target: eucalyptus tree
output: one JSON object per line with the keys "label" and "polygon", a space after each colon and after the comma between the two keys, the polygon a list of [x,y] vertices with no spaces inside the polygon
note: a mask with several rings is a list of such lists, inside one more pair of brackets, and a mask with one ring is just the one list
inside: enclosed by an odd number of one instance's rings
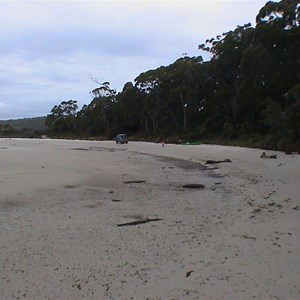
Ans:
{"label": "eucalyptus tree", "polygon": [[121,132],[124,131],[133,133],[141,131],[143,128],[143,108],[144,106],[143,99],[136,86],[134,86],[132,82],[127,82],[124,86],[122,92],[118,93],[116,97],[116,101],[117,103],[114,107],[114,125],[115,129]]}
{"label": "eucalyptus tree", "polygon": [[51,111],[51,114],[48,115],[45,122],[46,126],[48,126],[49,130],[53,132],[54,133],[61,133],[69,131],[73,131],[75,128],[75,124],[76,112],[78,108],[77,101],[75,100],[70,100],[68,101],[62,101],[61,104],[57,105],[54,106]]}
{"label": "eucalyptus tree", "polygon": [[149,132],[151,127],[152,133],[156,134],[160,128],[160,119],[162,111],[162,102],[161,85],[163,76],[165,75],[166,69],[165,67],[159,67],[159,68],[142,73],[135,79],[135,85],[143,102],[142,116],[144,127],[146,132]]}
{"label": "eucalyptus tree", "polygon": [[100,134],[106,133],[107,134],[110,132],[113,119],[113,107],[116,101],[116,90],[110,87],[110,82],[104,82],[98,87],[92,90],[90,93],[93,97],[93,99],[86,109],[89,113],[91,120],[92,125],[92,129],[95,133]]}
{"label": "eucalyptus tree", "polygon": [[[260,11],[256,18],[257,24],[249,47],[244,51],[241,63],[244,74],[244,81],[241,88],[241,95],[244,103],[252,103],[252,116],[250,121],[255,124],[258,129],[264,132],[269,128],[283,134],[285,130],[287,116],[293,116],[284,112],[292,105],[300,99],[296,95],[299,88],[300,70],[300,37],[299,18],[300,6],[299,1],[289,0],[284,0],[280,2],[268,2]],[[249,104],[245,109],[249,109]]]}
{"label": "eucalyptus tree", "polygon": [[257,24],[272,24],[273,27],[281,29],[290,29],[299,27],[300,21],[300,5],[299,0],[284,0],[277,2],[271,1],[267,2],[265,6],[260,10],[258,16],[257,14],[256,20]]}
{"label": "eucalyptus tree", "polygon": [[201,72],[203,60],[201,56],[195,57],[189,57],[185,56],[177,60],[166,68],[165,76],[162,79],[162,86],[164,98],[164,108],[169,114],[173,123],[177,128],[181,128],[184,130],[188,129],[189,122],[191,122],[193,116],[203,108],[201,101],[204,98],[199,95],[203,80]]}
{"label": "eucalyptus tree", "polygon": [[230,31],[211,39],[206,40],[205,44],[199,45],[200,50],[208,51],[213,55],[210,64],[211,71],[210,78],[214,83],[213,92],[210,99],[215,105],[215,114],[222,118],[221,126],[228,123],[235,127],[238,119],[241,104],[239,100],[239,91],[243,78],[243,73],[241,67],[241,60],[243,52],[250,44],[253,32],[253,29],[250,23],[243,26],[238,26],[234,31]]}

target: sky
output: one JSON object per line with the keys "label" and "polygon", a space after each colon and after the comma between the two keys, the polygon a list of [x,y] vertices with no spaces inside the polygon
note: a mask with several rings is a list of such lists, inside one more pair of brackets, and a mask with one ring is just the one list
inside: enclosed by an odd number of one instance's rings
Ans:
{"label": "sky", "polygon": [[0,120],[45,116],[50,113],[52,108],[63,101],[77,100],[79,108],[91,102],[92,98],[89,92],[98,86],[92,79],[96,79],[99,83],[110,82],[110,86],[120,92],[125,84],[130,81],[134,83],[134,79],[140,74],[146,71],[171,64],[185,53],[190,57],[204,55],[198,49],[198,45],[204,43],[206,39],[211,38],[250,22],[255,27],[255,17],[267,1],[256,0],[180,1],[74,1],[70,0],[60,1],[46,1],[42,0],[28,1],[0,0]]}

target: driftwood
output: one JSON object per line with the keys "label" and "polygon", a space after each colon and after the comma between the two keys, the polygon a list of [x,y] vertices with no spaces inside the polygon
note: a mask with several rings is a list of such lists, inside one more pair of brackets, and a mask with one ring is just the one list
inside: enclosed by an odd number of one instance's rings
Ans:
{"label": "driftwood", "polygon": [[126,184],[135,183],[144,183],[147,181],[143,180],[133,180],[129,181],[124,181],[122,182]]}
{"label": "driftwood", "polygon": [[269,158],[273,159],[271,158],[276,159],[277,158],[277,154],[273,155],[266,155],[266,154],[264,151],[261,155],[261,158]]}
{"label": "driftwood", "polygon": [[205,187],[205,185],[201,184],[197,184],[191,183],[193,184],[186,184],[181,187],[186,188],[192,188],[194,189],[199,188],[197,189],[201,188],[201,189]]}
{"label": "driftwood", "polygon": [[85,148],[72,148],[72,150],[78,150],[85,151],[89,151],[89,149]]}
{"label": "driftwood", "polygon": [[163,220],[160,218],[144,218],[146,219],[142,219],[129,222],[118,224],[118,227],[127,226],[133,226],[146,223],[151,222]]}
{"label": "driftwood", "polygon": [[224,159],[226,160],[207,160],[205,164],[215,164],[229,162],[233,162],[229,159]]}
{"label": "driftwood", "polygon": [[193,272],[195,271],[193,270],[186,272],[186,277],[189,277],[192,273]]}
{"label": "driftwood", "polygon": [[240,236],[246,239],[251,239],[256,240],[256,237],[245,235]]}

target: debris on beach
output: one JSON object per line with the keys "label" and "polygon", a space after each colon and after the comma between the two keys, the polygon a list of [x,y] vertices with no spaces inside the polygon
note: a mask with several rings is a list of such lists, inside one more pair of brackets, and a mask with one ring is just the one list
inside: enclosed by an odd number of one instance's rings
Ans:
{"label": "debris on beach", "polygon": [[256,237],[245,235],[240,236],[246,239],[251,239],[256,240]]}
{"label": "debris on beach", "polygon": [[118,227],[127,226],[133,226],[141,224],[144,224],[150,222],[159,221],[163,219],[161,218],[144,218],[146,219],[141,219],[137,220],[124,223],[118,224]]}
{"label": "debris on beach", "polygon": [[143,183],[147,182],[144,180],[131,180],[129,181],[123,181],[124,184],[137,183]]}
{"label": "debris on beach", "polygon": [[76,148],[71,148],[71,150],[75,150],[84,151],[89,151],[90,149],[78,147],[74,147]]}
{"label": "debris on beach", "polygon": [[206,188],[205,187],[205,185],[204,184],[200,184],[193,183],[189,184],[186,184],[181,187],[185,188],[200,189]]}
{"label": "debris on beach", "polygon": [[277,154],[273,155],[268,155],[264,152],[263,152],[260,157],[263,158],[267,158],[276,159],[277,158]]}
{"label": "debris on beach", "polygon": [[190,276],[193,271],[194,273],[194,270],[190,270],[192,271],[188,271],[186,274],[186,277],[189,277]]}
{"label": "debris on beach", "polygon": [[225,159],[223,160],[207,160],[205,164],[215,164],[229,162],[233,162],[229,159]]}
{"label": "debris on beach", "polygon": [[111,199],[112,202],[122,202],[122,200],[118,199]]}

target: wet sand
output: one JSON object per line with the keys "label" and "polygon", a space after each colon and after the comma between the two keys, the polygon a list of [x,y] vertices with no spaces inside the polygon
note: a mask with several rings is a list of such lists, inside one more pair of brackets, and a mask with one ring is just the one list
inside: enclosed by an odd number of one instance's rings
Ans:
{"label": "wet sand", "polygon": [[[270,155],[278,154],[276,159],[260,158],[262,150],[208,145],[164,145],[151,143],[131,142],[127,145],[117,145],[113,142],[52,140],[0,139],[0,242],[0,299],[225,299],[300,299],[300,265],[299,261],[300,245],[300,156],[295,154],[287,155],[281,152],[267,151]],[[232,161],[206,165],[207,160],[226,160]]]}

